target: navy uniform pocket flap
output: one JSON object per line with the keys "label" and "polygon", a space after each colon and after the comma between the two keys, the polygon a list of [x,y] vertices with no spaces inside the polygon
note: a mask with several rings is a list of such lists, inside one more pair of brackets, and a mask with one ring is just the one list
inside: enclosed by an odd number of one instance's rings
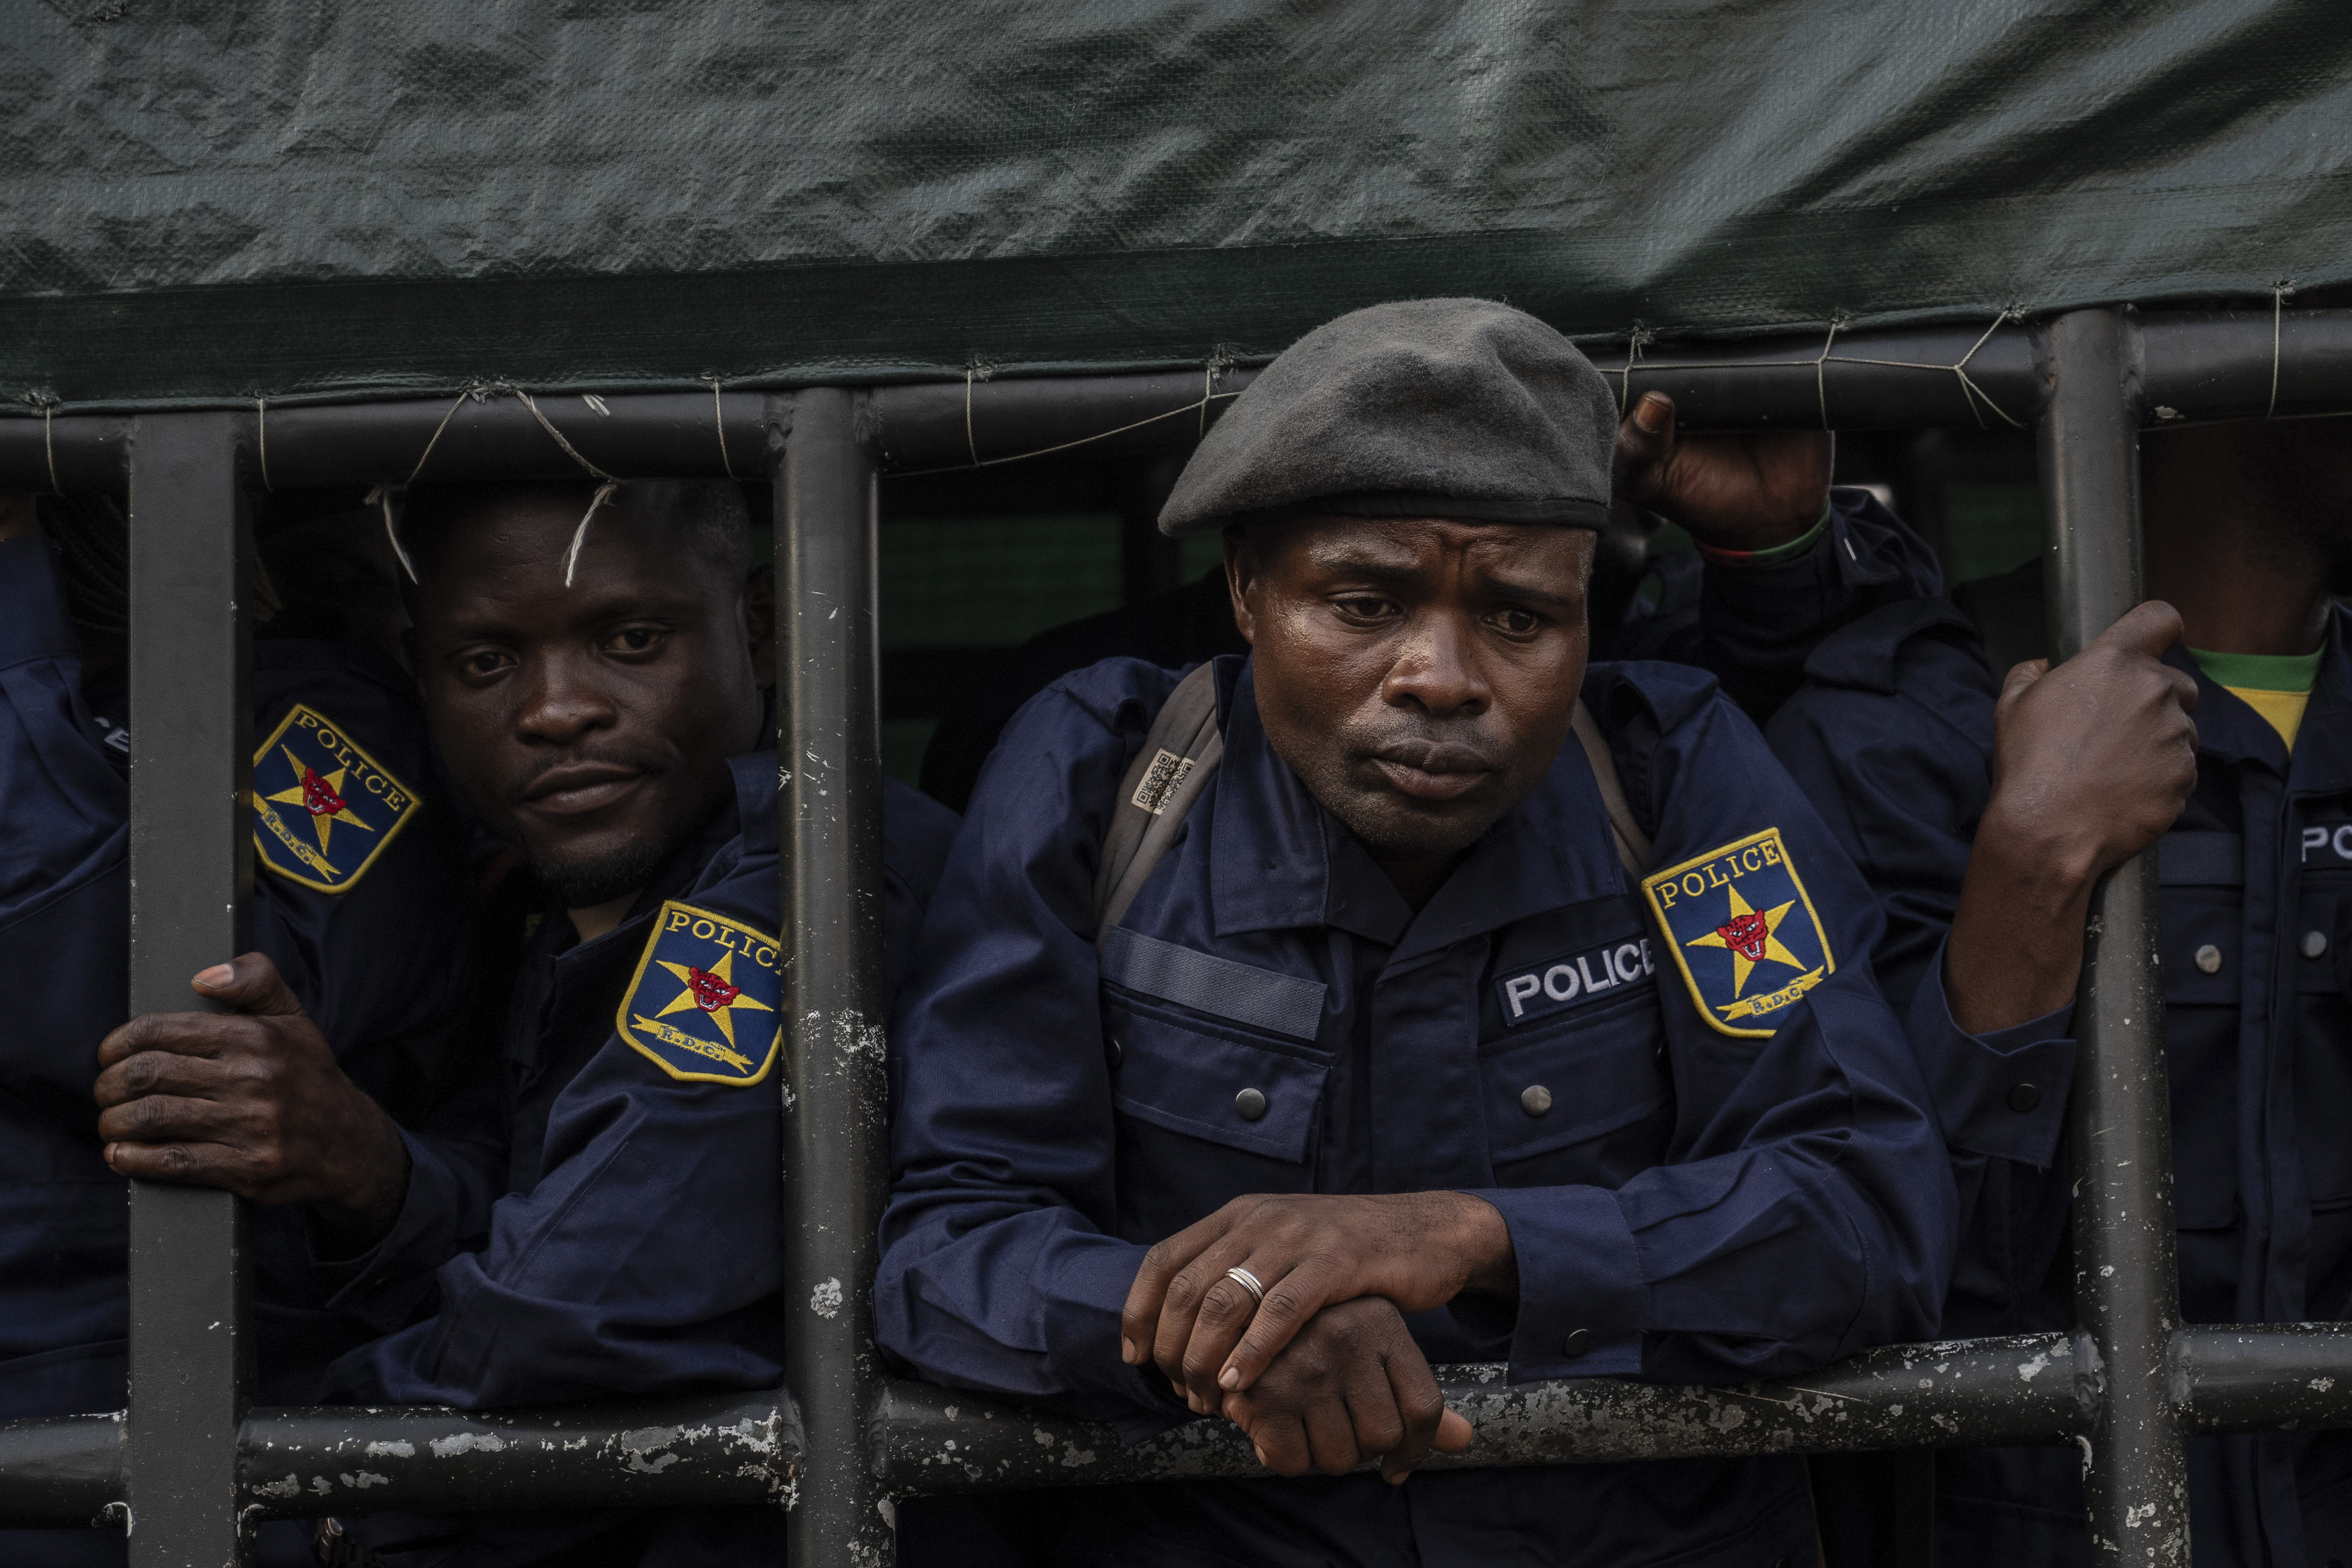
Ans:
{"label": "navy uniform pocket flap", "polygon": [[2162,888],[2159,952],[2161,981],[2168,1002],[2187,1005],[2221,1005],[2234,1008],[2240,997],[2244,958],[2241,888],[2220,885],[2171,883]]}
{"label": "navy uniform pocket flap", "polygon": [[1308,1042],[1317,1040],[1327,988],[1324,983],[1219,956],[1118,927],[1108,934],[1100,957],[1102,977],[1127,988],[1233,1021]]}
{"label": "navy uniform pocket flap", "polygon": [[1486,1050],[1482,1060],[1491,1157],[1497,1166],[1598,1138],[1653,1113],[1669,1098],[1669,1084],[1662,1057],[1664,1036],[1653,989],[1645,987],[1636,999],[1598,1014],[1574,1014],[1556,1027],[1507,1034]]}
{"label": "navy uniform pocket flap", "polygon": [[1287,1048],[1212,1019],[1191,1017],[1121,991],[1105,992],[1114,1103],[1119,1111],[1158,1126],[1219,1145],[1291,1162],[1305,1161],[1328,1069],[1328,1056],[1307,1047]]}

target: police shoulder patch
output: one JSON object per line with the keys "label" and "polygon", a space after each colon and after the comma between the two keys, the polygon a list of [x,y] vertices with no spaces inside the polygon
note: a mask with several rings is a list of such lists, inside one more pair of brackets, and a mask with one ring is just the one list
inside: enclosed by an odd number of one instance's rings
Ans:
{"label": "police shoulder patch", "polygon": [[1835,969],[1823,928],[1776,827],[1768,829],[1646,877],[1642,885],[1654,913],[1668,935],[1667,945],[1702,1016],[1712,1028],[1728,1036],[1768,1037],[1775,1031],[1779,1015]]}
{"label": "police shoulder patch", "polygon": [[664,903],[615,1019],[619,1036],[674,1079],[748,1087],[766,1078],[780,1051],[782,982],[777,939],[725,916],[676,900]]}
{"label": "police shoulder patch", "polygon": [[357,883],[420,808],[415,793],[367,754],[341,726],[314,708],[298,703],[255,754],[250,794],[256,815],[255,842],[257,857],[268,870],[299,885],[340,894]]}

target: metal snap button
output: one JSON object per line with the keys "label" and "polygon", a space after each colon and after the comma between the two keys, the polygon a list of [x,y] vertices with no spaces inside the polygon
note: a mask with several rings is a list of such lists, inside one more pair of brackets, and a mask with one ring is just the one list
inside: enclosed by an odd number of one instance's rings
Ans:
{"label": "metal snap button", "polygon": [[1553,1098],[1550,1091],[1543,1085],[1532,1085],[1522,1091],[1519,1100],[1523,1112],[1530,1117],[1542,1117],[1552,1107]]}
{"label": "metal snap button", "polygon": [[1235,1110],[1243,1120],[1253,1123],[1262,1118],[1267,1110],[1268,1103],[1266,1095],[1257,1088],[1245,1088],[1237,1093],[1234,1100]]}
{"label": "metal snap button", "polygon": [[2194,963],[2200,971],[2209,975],[2218,973],[2222,966],[2223,959],[2221,950],[2215,945],[2208,944],[2199,947],[2194,955]]}
{"label": "metal snap button", "polygon": [[1570,1358],[1579,1357],[1588,1350],[1591,1341],[1590,1330],[1580,1328],[1570,1333],[1563,1342],[1563,1354]]}
{"label": "metal snap button", "polygon": [[2305,933],[2300,942],[2300,951],[2305,957],[2316,959],[2326,953],[2328,944],[2328,938],[2326,933],[2315,929]]}
{"label": "metal snap button", "polygon": [[2006,1097],[2006,1103],[2012,1112],[2021,1114],[2034,1111],[2042,1100],[2039,1088],[2030,1083],[2021,1083],[2011,1088]]}
{"label": "metal snap button", "polygon": [[1123,1042],[1116,1036],[1109,1038],[1108,1054],[1110,1067],[1115,1070],[1120,1066],[1123,1059]]}

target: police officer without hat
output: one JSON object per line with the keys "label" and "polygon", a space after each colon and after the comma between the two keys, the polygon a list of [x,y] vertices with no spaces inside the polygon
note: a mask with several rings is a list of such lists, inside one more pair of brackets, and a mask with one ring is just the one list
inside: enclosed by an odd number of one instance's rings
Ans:
{"label": "police officer without hat", "polygon": [[[2352,928],[2352,667],[2340,595],[2352,588],[2352,421],[2299,420],[2149,430],[2140,446],[2147,584],[2160,601],[2141,606],[2077,657],[2041,675],[2036,663],[2012,670],[1999,699],[1945,682],[1958,732],[1851,767],[1848,800],[1879,799],[1855,823],[1864,841],[1968,867],[1948,947],[1922,977],[1948,988],[1953,1010],[1983,1022],[2065,1002],[2080,952],[2080,894],[2101,865],[2156,839],[2181,1314],[2190,1322],[2292,1322],[2352,1317],[2352,1157],[2342,1128],[2352,1094],[2352,1019],[2344,956]],[[1955,1152],[1973,1151],[1983,1188],[1958,1258],[1943,1331],[1950,1335],[2071,1330],[2063,1236],[2073,1179],[2062,1134],[2074,1044],[2064,1039],[2004,1063],[1967,1051],[1932,1051],[1927,1063]],[[2352,1447],[2339,1432],[2192,1437],[2188,1458],[2193,1556],[2202,1565],[2352,1563]],[[1938,1558],[2063,1563],[2089,1561],[2078,1463],[2057,1449],[1949,1450],[1939,1456]],[[2038,563],[1959,596],[2013,658],[2035,652],[2041,622]],[[2040,771],[2057,784],[2032,821],[1888,810],[1898,799],[1948,795]],[[2126,728],[2149,737],[2139,785],[2087,756]],[[1825,754],[1864,715],[1846,703],[1807,722],[1812,748]],[[2043,770],[2034,730],[2063,744],[2065,768]],[[2084,764],[2119,787],[2083,789],[2064,781]],[[2020,915],[2046,923],[2039,936],[2017,929]]]}
{"label": "police officer without hat", "polygon": [[[347,1400],[494,1407],[673,1391],[774,1388],[782,1376],[777,1064],[781,1035],[777,777],[771,707],[772,615],[768,574],[753,570],[741,492],[731,485],[635,482],[598,507],[586,486],[419,487],[402,530],[415,569],[411,657],[437,750],[480,821],[526,852],[548,897],[520,963],[503,1033],[503,1099],[492,1132],[506,1154],[498,1202],[468,1207],[439,1183],[383,1172],[394,1198],[370,1245],[324,1266],[338,1305],[396,1331],[337,1363],[329,1391]],[[751,1509],[369,1520],[350,1528],[389,1564],[696,1563],[781,1552],[782,1511]],[[883,911],[895,978],[954,822],[946,810],[894,783],[885,794]]]}
{"label": "police officer without hat", "polygon": [[[1877,904],[1748,723],[1697,673],[1665,665],[1586,666],[1581,591],[1607,496],[1614,400],[1583,356],[1533,318],[1488,302],[1432,299],[1360,310],[1311,333],[1274,361],[1201,446],[1160,519],[1169,533],[1226,528],[1229,583],[1253,654],[1209,664],[1222,758],[1117,923],[1102,930],[1096,877],[1115,823],[1190,774],[1177,756],[1139,756],[1179,677],[1117,660],[1057,682],[1014,719],[983,774],[935,901],[899,1040],[905,1091],[877,1299],[880,1339],[926,1377],[1117,1419],[1136,1437],[1205,1413],[1239,1423],[1272,1470],[1328,1479],[1083,1490],[1058,1511],[1060,1560],[1641,1563],[1811,1561],[1814,1534],[1797,1460],[1760,1458],[1427,1475],[1394,1490],[1349,1470],[1374,1455],[1391,1481],[1474,1435],[1440,1403],[1430,1363],[1507,1358],[1517,1378],[1591,1374],[1725,1382],[1793,1371],[1932,1329],[1953,1232],[1951,1177],[1909,1046],[1869,976]],[[1579,691],[1604,735],[1602,769],[1568,740]],[[1631,821],[1618,830],[1603,795],[1621,782]]]}

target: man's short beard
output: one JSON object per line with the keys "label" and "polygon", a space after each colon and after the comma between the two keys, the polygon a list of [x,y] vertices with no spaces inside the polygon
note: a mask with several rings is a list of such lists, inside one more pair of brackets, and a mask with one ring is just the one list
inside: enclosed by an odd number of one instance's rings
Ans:
{"label": "man's short beard", "polygon": [[677,852],[677,845],[635,841],[606,855],[592,859],[534,862],[533,869],[541,882],[567,909],[590,909],[646,887]]}

